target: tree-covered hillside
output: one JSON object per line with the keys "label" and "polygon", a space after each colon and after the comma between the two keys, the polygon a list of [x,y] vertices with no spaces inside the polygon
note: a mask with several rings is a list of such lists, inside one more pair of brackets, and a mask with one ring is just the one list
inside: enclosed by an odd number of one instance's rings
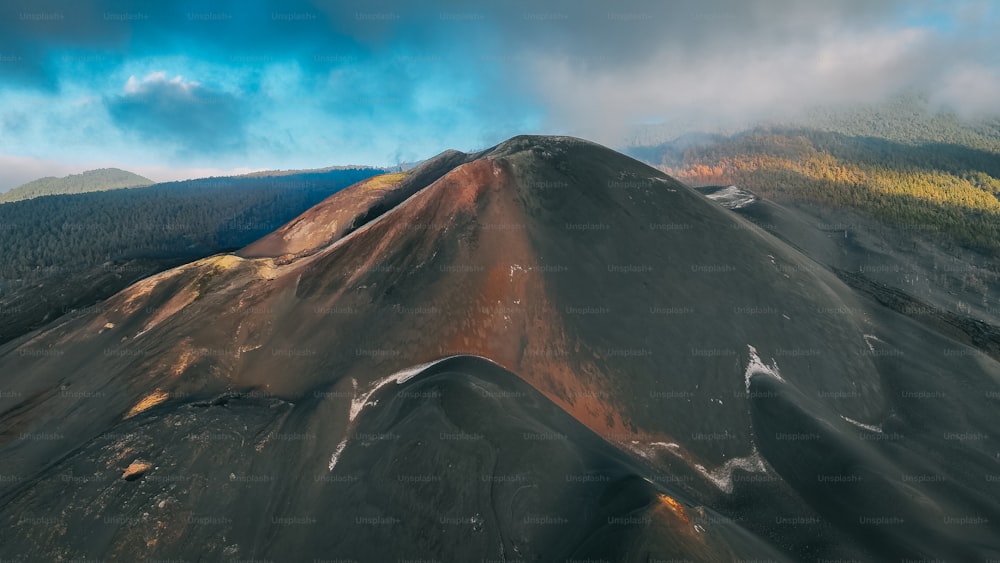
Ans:
{"label": "tree-covered hillside", "polygon": [[361,168],[275,177],[212,178],[161,184],[139,190],[120,190],[46,197],[0,205],[0,344],[76,308],[90,306],[142,278],[178,264],[246,245],[284,224],[333,193],[363,179],[379,174],[381,170]]}
{"label": "tree-covered hillside", "polygon": [[67,176],[62,178],[46,177],[29,182],[4,193],[0,194],[0,203],[14,202],[49,195],[73,194],[147,186],[154,184],[151,180],[133,173],[115,168],[104,168]]}
{"label": "tree-covered hillside", "polygon": [[[887,223],[967,247],[990,252],[1000,249],[1000,140],[992,142],[988,128],[972,130],[963,135],[960,127],[942,128],[932,137],[921,138],[909,124],[898,137],[908,137],[907,141],[809,128],[762,127],[729,137],[681,146],[665,145],[659,148],[660,161],[655,163],[674,176],[693,185],[735,184],[779,202],[796,201],[859,210]],[[846,117],[840,117],[839,129],[851,131]],[[855,129],[865,130],[863,119]]]}
{"label": "tree-covered hillside", "polygon": [[36,272],[55,267],[64,268],[100,264],[109,260],[199,255],[242,246],[273,230],[332,193],[379,172],[367,168],[273,178],[212,178],[160,184],[146,189],[102,192],[29,200],[0,206],[0,277],[8,279],[29,278]]}

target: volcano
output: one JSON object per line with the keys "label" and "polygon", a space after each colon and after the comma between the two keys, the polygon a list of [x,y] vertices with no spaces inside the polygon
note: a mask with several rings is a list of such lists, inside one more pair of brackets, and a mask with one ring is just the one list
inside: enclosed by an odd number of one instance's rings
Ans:
{"label": "volcano", "polygon": [[661,172],[600,145],[569,137],[520,136],[473,155],[450,150],[406,172],[375,177],[338,192],[285,226],[238,252],[206,258],[139,281],[90,311],[66,317],[0,347],[0,557],[18,559],[353,561],[649,561],[983,559],[1000,556],[1000,418],[992,400],[1000,396],[1000,365],[994,353],[892,309],[783,240]]}

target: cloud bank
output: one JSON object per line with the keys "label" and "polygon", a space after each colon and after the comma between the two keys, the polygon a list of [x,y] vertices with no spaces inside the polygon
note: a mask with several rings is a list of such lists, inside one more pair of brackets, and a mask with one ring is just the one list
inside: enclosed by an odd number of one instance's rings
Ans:
{"label": "cloud bank", "polygon": [[[106,0],[14,0],[0,4],[0,156],[79,163],[116,156],[121,167],[135,165],[196,168],[305,167],[342,163],[384,164],[427,157],[445,148],[476,149],[524,132],[576,134],[618,146],[637,128],[659,123],[677,131],[734,127],[760,119],[790,117],[816,106],[877,102],[904,92],[922,92],[933,105],[969,117],[1000,113],[1000,6],[991,0],[903,0],[815,2],[784,0],[587,0],[435,1],[249,0],[241,2]],[[10,179],[0,178],[0,189],[10,186]]]}

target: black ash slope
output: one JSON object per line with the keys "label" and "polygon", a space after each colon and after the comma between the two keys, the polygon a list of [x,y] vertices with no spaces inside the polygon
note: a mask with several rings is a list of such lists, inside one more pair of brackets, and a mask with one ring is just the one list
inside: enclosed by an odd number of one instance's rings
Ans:
{"label": "black ash slope", "polygon": [[[649,560],[987,558],[998,553],[997,414],[989,397],[1000,392],[1000,365],[992,358],[848,285],[820,261],[651,168],[593,143],[562,137],[518,137],[479,154],[446,153],[405,176],[362,182],[316,206],[248,252],[205,259],[143,280],[107,300],[105,309],[60,322],[0,348],[3,389],[0,444],[0,556],[33,558],[390,559]],[[347,228],[325,222],[336,213],[348,218]]]}

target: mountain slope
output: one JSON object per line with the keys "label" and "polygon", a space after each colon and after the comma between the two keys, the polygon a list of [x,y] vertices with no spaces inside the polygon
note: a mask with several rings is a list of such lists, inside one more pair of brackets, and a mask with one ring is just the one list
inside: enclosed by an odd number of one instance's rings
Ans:
{"label": "mountain slope", "polygon": [[[105,309],[65,320],[0,347],[0,372],[11,399],[0,413],[0,472],[21,477],[0,484],[3,554],[37,557],[280,557],[284,553],[350,558],[602,558],[633,561],[672,557],[696,560],[930,557],[963,559],[996,555],[997,484],[989,480],[997,415],[983,396],[1000,382],[998,362],[870,299],[797,250],[660,172],[596,144],[565,137],[517,137],[478,154],[446,153],[385,184],[358,183],[236,255],[217,255],[145,279],[107,300]],[[958,527],[943,523],[978,513],[987,523]],[[88,520],[98,509],[119,517],[98,525]],[[58,506],[56,520],[24,518]],[[905,479],[907,475],[940,475],[941,479]]]}
{"label": "mountain slope", "polygon": [[6,203],[50,195],[72,194],[128,188],[141,187],[152,185],[153,181],[128,171],[115,168],[103,168],[84,172],[60,178],[48,177],[38,179],[14,188],[0,195],[0,203]]}
{"label": "mountain slope", "polygon": [[91,307],[137,280],[186,262],[246,245],[304,211],[336,191],[381,172],[374,169],[349,169],[269,178],[212,178],[160,184],[139,190],[123,190],[40,198],[0,206],[0,342],[4,342],[41,326],[74,309]]}
{"label": "mountain slope", "polygon": [[350,190],[344,190],[328,198],[301,216],[238,252],[242,257],[276,257],[286,254],[301,254],[314,251],[333,242],[400,203],[418,190],[433,182],[457,165],[465,161],[468,156],[456,151],[449,151],[410,172],[400,172],[381,175],[361,183]]}

